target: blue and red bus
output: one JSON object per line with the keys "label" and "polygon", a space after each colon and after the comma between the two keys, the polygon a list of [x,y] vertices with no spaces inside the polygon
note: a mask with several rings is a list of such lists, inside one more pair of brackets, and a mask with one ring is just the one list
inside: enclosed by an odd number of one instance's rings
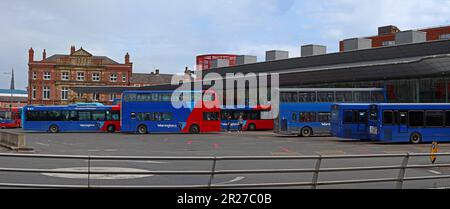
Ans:
{"label": "blue and red bus", "polygon": [[298,89],[295,88],[291,89],[279,89],[279,115],[274,121],[274,132],[281,135],[296,135],[306,137],[317,135],[330,135],[331,123],[331,106],[336,103],[372,103],[385,102],[386,94],[385,90],[381,88],[300,88]]}
{"label": "blue and red bus", "polygon": [[370,104],[366,103],[354,104],[348,103],[343,104],[335,104],[332,106],[331,127],[331,132],[332,136],[344,139],[369,140],[368,116],[369,115],[368,110]]}
{"label": "blue and red bus", "polygon": [[62,132],[107,132],[111,133],[120,131],[120,106],[104,106],[93,104],[78,104],[80,105],[57,106],[27,106],[23,108],[22,119],[23,129],[29,131],[34,131],[55,133]]}
{"label": "blue and red bus", "polygon": [[369,127],[370,139],[374,141],[385,142],[409,142],[414,144],[418,144],[424,142],[450,142],[450,104],[374,104],[369,106]]}
{"label": "blue and red bus", "polygon": [[12,107],[14,108],[0,108],[0,128],[4,129],[5,128],[17,128],[21,127],[21,114],[22,108]]}
{"label": "blue and red bus", "polygon": [[149,91],[142,90],[138,91],[125,91],[122,96],[121,113],[121,131],[125,133],[136,133],[140,134],[157,133],[191,133],[195,134],[213,132],[220,132],[220,108],[218,99],[215,92],[211,91]]}
{"label": "blue and red bus", "polygon": [[243,128],[241,129],[248,131],[271,130],[273,130],[274,123],[273,121],[273,117],[271,113],[271,106],[257,106],[252,108],[248,107],[228,107],[226,106],[221,108],[221,124],[222,130],[227,130],[228,122],[230,122],[230,130],[237,130],[239,125],[238,120],[240,115],[242,115],[244,120]]}

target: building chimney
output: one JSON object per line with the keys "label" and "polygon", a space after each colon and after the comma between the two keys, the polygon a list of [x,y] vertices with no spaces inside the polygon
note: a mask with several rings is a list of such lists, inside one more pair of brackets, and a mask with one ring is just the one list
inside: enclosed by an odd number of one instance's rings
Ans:
{"label": "building chimney", "polygon": [[46,50],[44,48],[43,55],[43,60],[47,59],[46,58]]}
{"label": "building chimney", "polygon": [[130,56],[128,52],[127,52],[125,56],[125,64],[130,64]]}
{"label": "building chimney", "polygon": [[310,44],[311,45],[305,45],[301,46],[301,57],[313,56],[326,54],[326,46]]}
{"label": "building chimney", "polygon": [[70,55],[72,55],[75,51],[75,47],[76,46],[72,45],[70,51]]}
{"label": "building chimney", "polygon": [[30,48],[28,52],[29,52],[29,62],[33,62],[34,60],[34,52],[33,48]]}

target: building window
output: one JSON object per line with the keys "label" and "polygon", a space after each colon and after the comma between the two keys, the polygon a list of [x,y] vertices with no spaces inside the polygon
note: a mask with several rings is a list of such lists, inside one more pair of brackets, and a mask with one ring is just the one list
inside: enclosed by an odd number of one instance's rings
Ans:
{"label": "building window", "polygon": [[94,102],[98,102],[100,99],[100,94],[98,93],[93,93],[93,100]]}
{"label": "building window", "polygon": [[37,90],[36,86],[33,86],[32,89],[32,98],[34,101],[37,97]]}
{"label": "building window", "polygon": [[49,100],[50,98],[50,87],[46,86],[44,86],[43,89],[43,100]]}
{"label": "building window", "polygon": [[69,92],[68,87],[62,87],[61,90],[61,100],[68,100],[68,94]]}
{"label": "building window", "polygon": [[77,95],[77,96],[79,99],[83,97],[83,93],[78,92]]}
{"label": "building window", "polygon": [[109,98],[110,96],[109,101],[114,101],[117,97],[117,95],[113,93],[112,92],[109,96]]}
{"label": "building window", "polygon": [[51,73],[49,72],[44,72],[43,79],[46,80],[51,80]]}
{"label": "building window", "polygon": [[382,41],[382,46],[394,46],[395,45],[395,41],[384,41],[383,43]]}
{"label": "building window", "polygon": [[439,38],[441,39],[439,40],[449,40],[450,38],[450,34],[443,34],[442,35],[441,34]]}
{"label": "building window", "polygon": [[65,81],[70,80],[70,77],[69,72],[62,72],[61,75],[61,80]]}
{"label": "building window", "polygon": [[92,74],[92,81],[100,81],[100,73],[98,72],[96,72]]}
{"label": "building window", "polygon": [[127,80],[127,78],[126,73],[122,73],[122,82],[126,82]]}
{"label": "building window", "polygon": [[83,72],[77,72],[77,80],[80,81],[84,81],[85,77],[85,73]]}
{"label": "building window", "polygon": [[33,72],[32,75],[33,80],[36,80],[37,78],[37,72]]}
{"label": "building window", "polygon": [[117,76],[118,78],[117,74],[113,73],[115,74],[111,74],[110,77],[110,81],[113,82],[117,82]]}

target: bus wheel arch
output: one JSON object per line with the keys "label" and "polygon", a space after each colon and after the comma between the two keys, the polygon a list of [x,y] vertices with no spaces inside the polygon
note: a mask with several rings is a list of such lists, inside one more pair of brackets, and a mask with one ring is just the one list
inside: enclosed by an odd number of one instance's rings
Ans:
{"label": "bus wheel arch", "polygon": [[311,127],[307,126],[306,126],[302,128],[300,132],[300,136],[305,137],[311,137],[313,135],[313,131]]}
{"label": "bus wheel arch", "polygon": [[189,133],[194,134],[199,134],[200,132],[200,126],[196,124],[192,124],[189,128]]}
{"label": "bus wheel arch", "polygon": [[421,134],[417,132],[413,132],[410,136],[410,142],[414,144],[419,144],[421,143],[423,139]]}
{"label": "bus wheel arch", "polygon": [[253,123],[251,123],[249,124],[247,129],[250,131],[256,131],[256,125]]}
{"label": "bus wheel arch", "polygon": [[116,126],[112,124],[111,124],[109,125],[108,125],[106,130],[107,130],[108,133],[114,133],[116,130]]}
{"label": "bus wheel arch", "polygon": [[144,124],[140,124],[137,129],[137,132],[140,134],[148,134],[148,129],[146,125]]}
{"label": "bus wheel arch", "polygon": [[53,124],[49,126],[49,132],[52,133],[58,133],[59,131],[59,127],[55,124]]}

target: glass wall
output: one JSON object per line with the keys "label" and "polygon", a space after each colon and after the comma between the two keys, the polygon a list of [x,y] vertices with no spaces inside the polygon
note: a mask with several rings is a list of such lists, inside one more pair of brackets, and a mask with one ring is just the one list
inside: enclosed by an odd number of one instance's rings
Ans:
{"label": "glass wall", "polygon": [[[450,101],[450,77],[443,78],[442,76],[438,78],[408,79],[402,80],[371,81],[352,82],[332,83],[328,83],[309,85],[283,86],[283,88],[385,88],[387,96],[388,102],[393,103],[444,103]],[[335,95],[337,101],[344,102],[355,99],[360,100],[365,100],[363,95],[356,93],[353,95],[350,93],[340,92]],[[326,99],[327,95],[318,95],[318,98],[322,99]]]}

